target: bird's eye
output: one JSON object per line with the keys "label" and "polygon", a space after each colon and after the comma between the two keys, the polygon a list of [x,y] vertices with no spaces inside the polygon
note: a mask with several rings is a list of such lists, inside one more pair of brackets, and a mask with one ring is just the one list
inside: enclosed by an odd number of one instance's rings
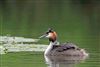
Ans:
{"label": "bird's eye", "polygon": [[49,32],[46,32],[47,35]]}

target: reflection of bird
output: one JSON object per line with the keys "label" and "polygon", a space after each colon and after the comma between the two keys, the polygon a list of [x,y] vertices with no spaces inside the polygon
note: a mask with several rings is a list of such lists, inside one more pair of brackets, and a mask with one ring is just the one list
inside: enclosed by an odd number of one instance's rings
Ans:
{"label": "reflection of bird", "polygon": [[86,61],[84,60],[88,57],[84,56],[44,56],[46,64],[48,64],[48,67],[75,67],[75,64],[82,63],[80,62]]}
{"label": "reflection of bird", "polygon": [[47,55],[51,56],[49,55],[55,56],[57,56],[60,55],[58,56],[63,55],[67,55],[71,56],[72,55],[78,56],[89,55],[84,51],[86,50],[78,48],[75,44],[71,43],[67,43],[59,44],[57,40],[57,35],[55,31],[51,29],[49,29],[45,34],[40,37],[40,38],[44,38],[43,37],[49,38],[50,43],[46,50],[45,49],[45,53],[43,54]]}

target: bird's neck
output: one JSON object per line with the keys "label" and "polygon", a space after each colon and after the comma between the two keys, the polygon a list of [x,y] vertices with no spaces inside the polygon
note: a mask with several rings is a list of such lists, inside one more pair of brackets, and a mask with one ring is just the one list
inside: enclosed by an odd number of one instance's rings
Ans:
{"label": "bird's neck", "polygon": [[45,53],[43,54],[48,55],[50,53],[53,47],[53,45],[59,45],[59,42],[57,40],[53,42],[51,40],[50,43],[46,50],[45,49]]}
{"label": "bird's neck", "polygon": [[51,40],[49,45],[59,45],[59,43],[56,39],[53,43]]}

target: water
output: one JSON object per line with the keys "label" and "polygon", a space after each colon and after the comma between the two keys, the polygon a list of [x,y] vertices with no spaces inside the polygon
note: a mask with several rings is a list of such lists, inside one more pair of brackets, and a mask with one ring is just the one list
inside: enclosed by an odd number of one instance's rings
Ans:
{"label": "water", "polygon": [[[41,56],[44,57],[42,61],[44,61],[44,63],[46,66],[44,67],[100,67],[100,55],[97,51],[97,53],[95,52],[93,53],[89,53],[89,56],[88,57],[82,56],[84,57],[78,57],[74,56],[72,57],[68,56],[64,59],[59,59],[56,57],[47,57]],[[43,66],[38,66],[41,67]],[[64,58],[63,56],[62,58]],[[38,57],[37,56],[37,58],[38,58]],[[60,56],[60,58],[61,58],[61,57]],[[39,64],[39,63],[38,62],[38,64]]]}
{"label": "water", "polygon": [[[52,58],[48,57],[44,57],[44,53],[42,52],[16,52],[14,53],[9,53],[2,55],[0,55],[0,60],[1,58],[0,65],[0,66],[5,67],[37,67],[35,66],[40,67],[100,67],[100,53],[98,52],[91,52],[89,53],[89,57],[72,57],[68,56],[64,59],[57,60],[57,57],[50,57]],[[60,56],[59,58],[61,58]]]}
{"label": "water", "polygon": [[[93,47],[88,46],[83,48],[85,48],[85,49],[89,54],[88,58],[87,56],[56,56],[58,57],[54,56],[44,56],[44,53],[42,52],[36,52],[30,51],[26,52],[28,51],[21,52],[23,51],[15,52],[8,52],[7,54],[1,55],[0,56],[1,61],[0,62],[0,66],[5,67],[29,67],[27,66],[32,67],[36,67],[34,66],[41,67],[100,67],[100,53],[99,49],[94,48],[97,46]],[[24,49],[25,44],[21,45],[23,46]],[[41,49],[40,47],[38,50]],[[18,46],[18,44],[15,45]],[[93,43],[92,46],[94,46]],[[17,65],[19,66],[16,66]]]}
{"label": "water", "polygon": [[98,53],[90,53],[88,57],[84,56],[80,57],[73,56],[73,57],[68,56],[70,57],[61,57],[63,58],[65,59],[59,59],[56,57],[45,57],[46,62],[47,66],[48,67],[100,67],[100,54]]}
{"label": "water", "polygon": [[[44,53],[43,52],[39,52],[27,51],[29,52],[25,51],[26,52],[22,51],[24,52],[21,51],[17,52],[8,52],[8,53],[4,55],[0,55],[1,60],[0,63],[1,63],[0,66],[5,67],[29,67],[27,66],[32,67],[36,67],[34,66],[41,67],[100,67],[100,52],[97,46],[95,46],[99,44],[96,44],[94,47],[94,43],[91,43],[91,46],[88,46],[84,45],[85,50],[89,53],[89,56],[88,57],[84,56],[79,57],[78,55],[78,57],[74,56],[73,57],[69,56],[62,56],[58,57],[52,56],[53,57],[44,56]],[[24,48],[25,44],[24,43],[21,48],[23,51],[22,47]],[[82,45],[78,46],[80,47],[84,46]],[[41,48],[36,49],[38,48],[35,49],[40,50]],[[18,44],[15,45],[18,46]],[[88,45],[90,45],[89,43]],[[15,46],[14,44],[13,46]],[[17,65],[19,66],[16,66]]]}
{"label": "water", "polygon": [[[0,15],[2,19],[0,19],[1,20],[0,29],[1,35],[11,34],[13,36],[29,37],[34,38],[32,37],[37,38],[46,30],[50,27],[53,27],[58,33],[60,41],[63,42],[69,41],[77,44],[79,47],[84,48],[86,49],[89,54],[89,57],[82,62],[74,63],[74,62],[70,64],[65,62],[62,64],[67,66],[65,67],[100,67],[100,25],[99,20],[100,12],[98,8],[100,7],[99,2],[99,0],[58,0],[40,0],[42,1],[34,0],[22,0],[24,1],[18,0],[19,1],[15,0],[1,0]],[[45,59],[43,55],[43,53],[39,52],[17,52],[15,53],[8,53],[4,55],[0,55],[0,66],[5,67],[48,67],[48,66],[50,67],[50,64],[45,63]],[[54,64],[54,67],[64,67],[59,65],[62,65],[60,64]],[[46,40],[42,41],[41,42],[41,43],[46,44],[48,44]]]}
{"label": "water", "polygon": [[45,56],[45,60],[48,65],[48,67],[74,67],[74,65],[79,63],[83,61],[88,57],[86,56]]}

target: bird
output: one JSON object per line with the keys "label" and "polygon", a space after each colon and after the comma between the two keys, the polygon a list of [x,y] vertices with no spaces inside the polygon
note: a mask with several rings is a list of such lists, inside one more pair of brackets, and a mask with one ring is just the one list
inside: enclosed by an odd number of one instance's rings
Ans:
{"label": "bird", "polygon": [[88,56],[88,54],[85,50],[85,49],[80,48],[75,44],[70,42],[66,42],[61,44],[57,41],[57,36],[58,36],[56,32],[51,28],[49,28],[43,35],[39,37],[40,39],[43,38],[48,38],[50,43],[46,50],[45,49],[44,55],[49,56]]}

